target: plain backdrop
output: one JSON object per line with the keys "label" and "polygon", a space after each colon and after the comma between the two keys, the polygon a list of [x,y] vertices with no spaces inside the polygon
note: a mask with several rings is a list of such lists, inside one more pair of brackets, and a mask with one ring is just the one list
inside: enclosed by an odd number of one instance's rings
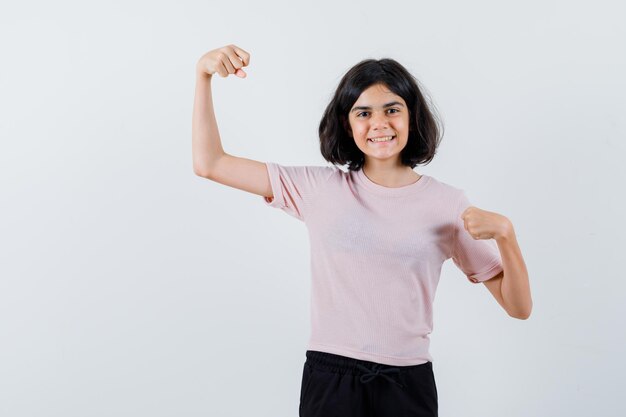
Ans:
{"label": "plain backdrop", "polygon": [[414,169],[465,190],[475,206],[507,216],[513,223],[529,272],[534,308],[528,321],[509,317],[483,285],[472,284],[450,260],[445,262],[435,301],[431,348],[441,417],[624,416],[626,411],[623,398],[625,363],[623,250],[626,246],[624,218],[626,74],[624,9],[620,1],[443,1],[257,2],[240,0],[169,2],[129,1],[1,3],[0,24],[0,415],[8,417],[47,416],[296,416],[309,327],[310,251],[305,224],[263,203],[262,197],[200,178],[192,172],[191,121],[197,60],[206,52],[232,43],[251,53],[247,79],[214,76],[213,97],[223,148],[232,155],[290,165],[327,165],[320,155],[317,130],[321,116],[344,72],[362,59],[392,57],[409,69],[425,87],[445,125],[444,137],[434,162]]}

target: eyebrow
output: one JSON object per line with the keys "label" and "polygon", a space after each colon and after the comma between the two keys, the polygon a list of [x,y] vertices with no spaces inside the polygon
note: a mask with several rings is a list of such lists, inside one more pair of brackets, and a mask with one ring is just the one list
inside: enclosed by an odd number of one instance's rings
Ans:
{"label": "eyebrow", "polygon": [[[356,106],[358,107],[354,107],[351,111],[351,113],[358,110],[370,110],[373,108],[370,106]],[[384,108],[390,107],[396,105],[398,105],[403,107],[405,106],[401,103],[397,101],[396,101],[385,104],[385,105],[381,106]]]}

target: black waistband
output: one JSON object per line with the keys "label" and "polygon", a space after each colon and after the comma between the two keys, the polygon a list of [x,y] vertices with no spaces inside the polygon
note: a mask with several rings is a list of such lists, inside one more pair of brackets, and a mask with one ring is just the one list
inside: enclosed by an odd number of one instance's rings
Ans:
{"label": "black waistband", "polygon": [[363,383],[367,383],[379,376],[380,376],[398,385],[399,387],[404,388],[403,384],[389,375],[393,375],[401,380],[404,372],[418,368],[430,369],[433,365],[430,361],[422,364],[406,366],[393,366],[334,354],[326,352],[306,350],[307,363],[334,372],[342,374],[348,373],[353,375],[360,376],[359,380]]}

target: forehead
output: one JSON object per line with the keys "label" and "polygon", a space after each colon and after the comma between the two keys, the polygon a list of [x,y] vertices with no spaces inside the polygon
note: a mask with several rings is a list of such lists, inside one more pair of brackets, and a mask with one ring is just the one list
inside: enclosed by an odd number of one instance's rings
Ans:
{"label": "forehead", "polygon": [[382,84],[376,84],[369,87],[362,92],[359,97],[354,104],[354,106],[361,105],[375,105],[390,101],[392,99],[399,102],[404,103],[404,100],[399,96],[392,92],[386,85]]}

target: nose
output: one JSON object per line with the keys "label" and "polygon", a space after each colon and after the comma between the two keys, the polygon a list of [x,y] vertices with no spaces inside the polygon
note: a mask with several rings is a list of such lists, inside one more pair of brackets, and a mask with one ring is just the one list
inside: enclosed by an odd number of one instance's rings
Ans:
{"label": "nose", "polygon": [[374,113],[371,118],[370,120],[371,126],[374,130],[383,129],[388,126],[389,126],[387,118],[385,114],[383,113]]}

